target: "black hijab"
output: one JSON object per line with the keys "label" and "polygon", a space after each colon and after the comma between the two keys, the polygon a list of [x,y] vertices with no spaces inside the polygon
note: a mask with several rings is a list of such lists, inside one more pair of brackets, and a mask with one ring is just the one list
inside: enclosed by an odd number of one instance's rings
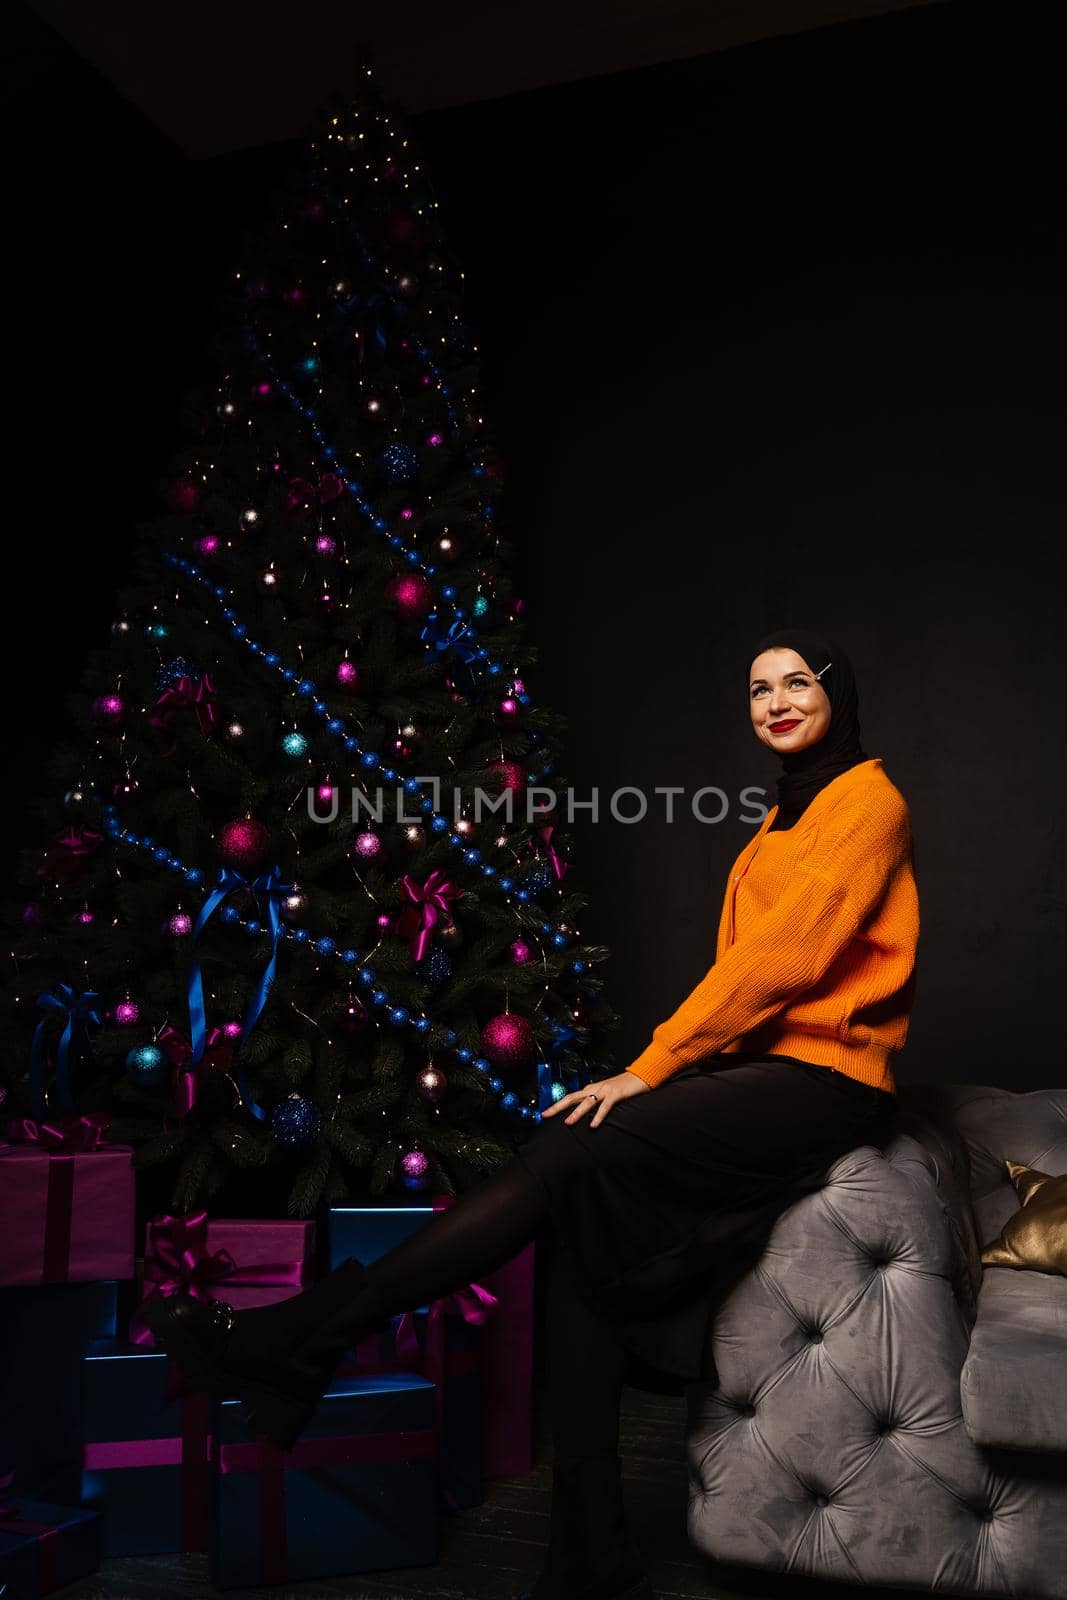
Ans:
{"label": "black hijab", "polygon": [[824,736],[814,745],[793,754],[780,755],[783,771],[777,782],[778,811],[768,831],[787,829],[797,821],[813,798],[829,781],[857,764],[870,759],[861,747],[857,688],[852,668],[846,654],[827,636],[803,629],[786,628],[763,637],[752,653],[751,661],[768,649],[783,647],[794,650],[805,662],[829,698],[832,718]]}

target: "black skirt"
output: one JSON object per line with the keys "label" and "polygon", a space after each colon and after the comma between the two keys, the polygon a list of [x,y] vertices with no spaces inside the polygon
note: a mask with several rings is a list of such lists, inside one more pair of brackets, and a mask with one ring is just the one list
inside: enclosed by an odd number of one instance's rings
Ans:
{"label": "black skirt", "polygon": [[545,1187],[558,1246],[568,1253],[578,1282],[591,1305],[609,1322],[634,1362],[637,1384],[656,1389],[655,1374],[673,1375],[675,1393],[688,1381],[715,1379],[710,1348],[711,1321],[727,1295],[758,1262],[778,1216],[798,1199],[822,1186],[827,1170],[843,1154],[866,1143],[881,1146],[892,1133],[897,1096],[868,1086],[833,1069],[784,1056],[723,1054],[686,1068],[653,1090],[616,1103],[596,1129],[590,1128],[592,1109],[571,1125],[563,1111],[542,1121],[516,1154]]}

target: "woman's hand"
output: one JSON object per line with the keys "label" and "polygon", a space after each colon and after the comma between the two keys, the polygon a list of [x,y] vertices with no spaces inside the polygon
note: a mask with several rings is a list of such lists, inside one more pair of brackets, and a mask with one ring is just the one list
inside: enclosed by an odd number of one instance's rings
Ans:
{"label": "woman's hand", "polygon": [[594,1082],[582,1089],[570,1092],[542,1113],[542,1117],[550,1117],[570,1106],[571,1112],[564,1120],[569,1124],[581,1118],[590,1110],[596,1110],[589,1126],[596,1127],[602,1122],[613,1104],[628,1097],[650,1091],[652,1087],[634,1073],[624,1071],[618,1075]]}

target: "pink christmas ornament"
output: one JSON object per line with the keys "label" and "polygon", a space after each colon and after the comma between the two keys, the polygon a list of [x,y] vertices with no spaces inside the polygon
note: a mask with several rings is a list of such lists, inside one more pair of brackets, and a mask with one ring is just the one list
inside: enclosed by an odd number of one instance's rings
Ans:
{"label": "pink christmas ornament", "polygon": [[447,1094],[448,1080],[444,1072],[431,1063],[419,1072],[416,1079],[416,1087],[421,1099],[431,1105],[439,1103]]}
{"label": "pink christmas ornament", "polygon": [[524,769],[515,762],[507,760],[499,760],[489,764],[486,770],[500,774],[502,781],[502,789],[512,791],[517,794],[521,794],[526,790],[527,781]]}
{"label": "pink christmas ornament", "polygon": [[357,997],[350,996],[348,1002],[339,1019],[339,1026],[344,1033],[353,1034],[361,1032],[366,1028],[368,1021],[368,1016],[365,1006]]}
{"label": "pink christmas ornament", "polygon": [[319,534],[314,541],[314,550],[316,555],[324,558],[331,557],[336,554],[337,547],[336,542],[329,534]]}
{"label": "pink christmas ornament", "polygon": [[533,1028],[524,1016],[506,1012],[493,1018],[482,1028],[481,1039],[482,1052],[498,1069],[512,1071],[521,1069],[532,1063],[536,1054],[536,1040]]}
{"label": "pink christmas ornament", "polygon": [[385,598],[397,611],[400,616],[409,620],[414,620],[426,614],[432,609],[434,602],[433,588],[428,579],[419,574],[403,573],[391,578],[385,587]]}
{"label": "pink christmas ornament", "polygon": [[381,860],[385,854],[385,846],[380,836],[369,829],[356,834],[350,852],[363,862],[375,862]]}
{"label": "pink christmas ornament", "polygon": [[168,501],[172,510],[181,513],[191,513],[195,510],[199,502],[199,491],[195,483],[189,480],[178,480],[171,485],[168,494]]}
{"label": "pink christmas ornament", "polygon": [[499,711],[502,718],[506,720],[515,720],[520,714],[521,709],[519,701],[511,696],[507,696],[500,702]]}
{"label": "pink christmas ornament", "polygon": [[354,692],[358,686],[359,678],[359,669],[352,661],[345,659],[338,664],[336,671],[336,681],[341,688],[348,692]]}
{"label": "pink christmas ornament", "polygon": [[115,1006],[114,1016],[116,1024],[123,1027],[136,1025],[140,1017],[140,1009],[138,1003],[128,996]]}
{"label": "pink christmas ornament", "polygon": [[95,920],[95,915],[91,909],[87,905],[75,914],[73,920],[82,927],[88,927],[94,924]]}
{"label": "pink christmas ornament", "polygon": [[328,808],[332,806],[337,791],[333,785],[328,783],[324,783],[316,787],[316,801],[318,805]]}
{"label": "pink christmas ornament", "polygon": [[391,928],[393,919],[391,913],[384,911],[377,915],[376,922],[377,927],[381,930],[386,931]]}
{"label": "pink christmas ornament", "polygon": [[241,1037],[243,1031],[241,1022],[236,1020],[230,1020],[223,1024],[223,1033],[226,1038],[232,1041]]}
{"label": "pink christmas ornament", "polygon": [[126,701],[118,694],[110,693],[98,696],[92,702],[91,713],[95,721],[102,727],[113,728],[120,726],[126,717],[127,711]]}
{"label": "pink christmas ornament", "polygon": [[430,1162],[428,1157],[424,1152],[417,1150],[409,1150],[402,1155],[400,1162],[400,1167],[408,1186],[414,1188],[424,1188],[429,1179],[430,1173]]}
{"label": "pink christmas ornament", "polygon": [[229,822],[220,829],[216,841],[217,854],[225,866],[247,874],[263,863],[269,853],[271,842],[270,830],[263,824],[251,818],[242,818]]}
{"label": "pink christmas ornament", "polygon": [[212,533],[199,536],[194,542],[194,549],[199,557],[203,559],[212,559],[219,554],[221,545],[219,535]]}
{"label": "pink christmas ornament", "polygon": [[524,965],[534,959],[535,952],[532,946],[524,939],[518,938],[509,945],[509,957],[512,963],[518,965]]}
{"label": "pink christmas ornament", "polygon": [[192,933],[193,923],[191,916],[184,912],[177,912],[170,917],[166,925],[166,930],[169,935],[176,938],[186,938]]}

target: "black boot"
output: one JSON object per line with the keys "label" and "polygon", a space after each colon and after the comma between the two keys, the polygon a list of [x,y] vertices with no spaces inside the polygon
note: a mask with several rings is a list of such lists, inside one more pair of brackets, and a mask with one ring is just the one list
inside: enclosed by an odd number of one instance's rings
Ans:
{"label": "black boot", "polygon": [[[245,1402],[248,1424],[256,1433],[287,1450],[307,1425],[345,1350],[386,1321],[365,1284],[366,1267],[352,1259],[298,1295],[272,1306],[235,1311],[225,1303],[178,1295],[151,1301],[140,1311],[144,1323],[193,1388],[234,1396]],[[309,1336],[329,1322],[343,1307],[346,1332],[344,1342],[321,1342],[314,1353],[308,1348]]]}
{"label": "black boot", "polygon": [[656,1600],[626,1526],[621,1483],[621,1458],[617,1455],[602,1455],[557,1463],[553,1467],[550,1536],[546,1563],[535,1585],[518,1600]]}

